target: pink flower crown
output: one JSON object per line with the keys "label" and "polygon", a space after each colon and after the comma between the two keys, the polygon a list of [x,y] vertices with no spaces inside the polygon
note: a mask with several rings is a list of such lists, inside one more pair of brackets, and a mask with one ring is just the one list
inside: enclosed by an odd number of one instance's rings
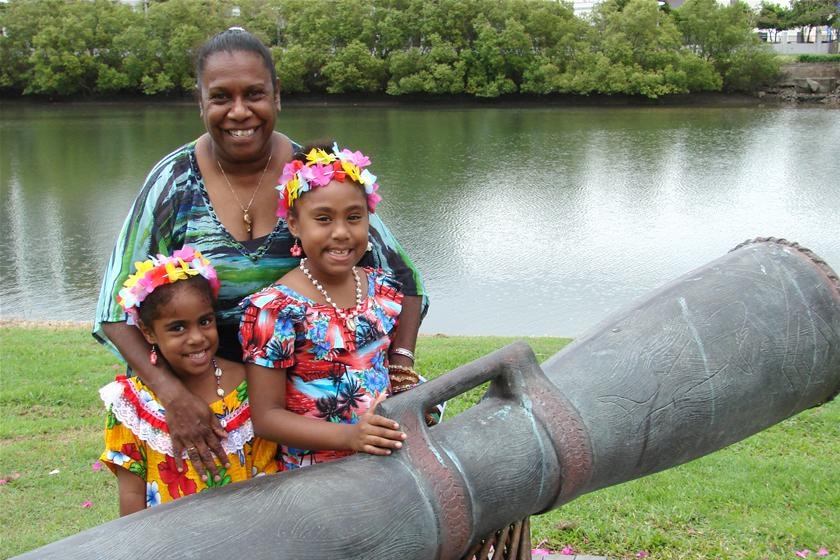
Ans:
{"label": "pink flower crown", "polygon": [[214,297],[218,295],[220,285],[215,269],[201,253],[186,244],[182,249],[174,251],[171,257],[160,254],[145,261],[135,263],[136,272],[124,282],[124,286],[118,293],[117,300],[135,324],[138,317],[138,307],[146,298],[150,294],[159,287],[199,275],[204,277],[209,281]]}
{"label": "pink flower crown", "polygon": [[333,180],[344,182],[348,178],[364,187],[367,198],[368,211],[373,212],[381,198],[376,192],[379,187],[376,176],[365,168],[370,165],[370,159],[359,151],[353,152],[347,149],[339,150],[337,143],[333,143],[332,154],[317,148],[312,149],[305,155],[306,161],[295,159],[285,165],[277,189],[281,193],[277,213],[279,217],[286,218],[289,210],[300,196],[313,188],[326,186]]}

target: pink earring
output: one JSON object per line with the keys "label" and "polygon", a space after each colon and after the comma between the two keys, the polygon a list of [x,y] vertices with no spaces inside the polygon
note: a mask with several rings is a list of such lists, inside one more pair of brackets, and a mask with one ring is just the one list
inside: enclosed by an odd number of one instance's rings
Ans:
{"label": "pink earring", "polygon": [[156,345],[153,344],[150,352],[149,359],[150,363],[154,366],[156,365],[158,360],[158,356],[156,350]]}
{"label": "pink earring", "polygon": [[302,249],[300,245],[299,246],[299,242],[298,238],[295,238],[294,244],[290,249],[290,254],[295,257],[300,257],[302,254]]}

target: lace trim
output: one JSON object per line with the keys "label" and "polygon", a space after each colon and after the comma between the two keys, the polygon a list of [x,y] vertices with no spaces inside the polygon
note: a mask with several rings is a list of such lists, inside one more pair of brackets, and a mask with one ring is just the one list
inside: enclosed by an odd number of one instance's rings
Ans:
{"label": "lace trim", "polygon": [[[174,457],[171,438],[168,433],[145,419],[131,399],[126,396],[126,388],[115,380],[99,390],[100,396],[106,407],[112,411],[116,418],[138,437],[156,451]],[[248,416],[243,420],[243,415],[246,411],[241,407],[228,416],[226,423],[230,430],[226,439],[222,441],[222,447],[227,454],[234,454],[242,450],[245,444],[254,438],[252,422]],[[181,458],[189,459],[185,451]],[[233,427],[229,424],[239,424]]]}

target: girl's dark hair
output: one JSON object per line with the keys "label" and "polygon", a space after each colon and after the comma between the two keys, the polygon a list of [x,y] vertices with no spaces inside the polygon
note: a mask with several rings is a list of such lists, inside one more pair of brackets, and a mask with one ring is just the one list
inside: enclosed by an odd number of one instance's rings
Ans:
{"label": "girl's dark hair", "polygon": [[241,51],[254,53],[262,58],[265,68],[270,72],[272,86],[276,85],[277,75],[272,56],[268,48],[255,36],[241,27],[232,27],[215,35],[206,41],[198,50],[196,56],[195,70],[198,87],[200,88],[201,81],[207,58],[218,52],[226,52],[231,53]]}
{"label": "girl's dark hair", "polygon": [[138,308],[138,314],[139,318],[146,326],[150,328],[153,321],[159,317],[161,308],[170,302],[176,291],[179,287],[192,289],[204,296],[209,300],[215,311],[216,303],[211,286],[208,280],[200,275],[196,275],[184,280],[180,280],[172,284],[167,284],[154,289],[143,301]]}

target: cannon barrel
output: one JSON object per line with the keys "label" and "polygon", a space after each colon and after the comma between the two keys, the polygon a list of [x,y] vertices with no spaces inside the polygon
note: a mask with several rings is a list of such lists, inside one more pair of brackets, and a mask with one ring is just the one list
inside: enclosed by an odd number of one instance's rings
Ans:
{"label": "cannon barrel", "polygon": [[[660,288],[636,304],[608,318],[540,366],[526,344],[516,343],[384,402],[381,412],[398,420],[409,436],[403,450],[385,458],[361,455],[205,492],[121,518],[25,554],[19,558],[166,557],[193,558],[243,553],[252,558],[308,558],[315,545],[319,558],[411,559],[460,558],[481,536],[527,515],[553,509],[583,494],[669,468],[725,447],[801,411],[832,399],[840,390],[840,283],[835,273],[809,251],[784,240],[766,238],[744,243],[728,254]],[[481,403],[433,428],[424,426],[423,411],[428,405],[453,397],[490,379],[491,384]]]}

